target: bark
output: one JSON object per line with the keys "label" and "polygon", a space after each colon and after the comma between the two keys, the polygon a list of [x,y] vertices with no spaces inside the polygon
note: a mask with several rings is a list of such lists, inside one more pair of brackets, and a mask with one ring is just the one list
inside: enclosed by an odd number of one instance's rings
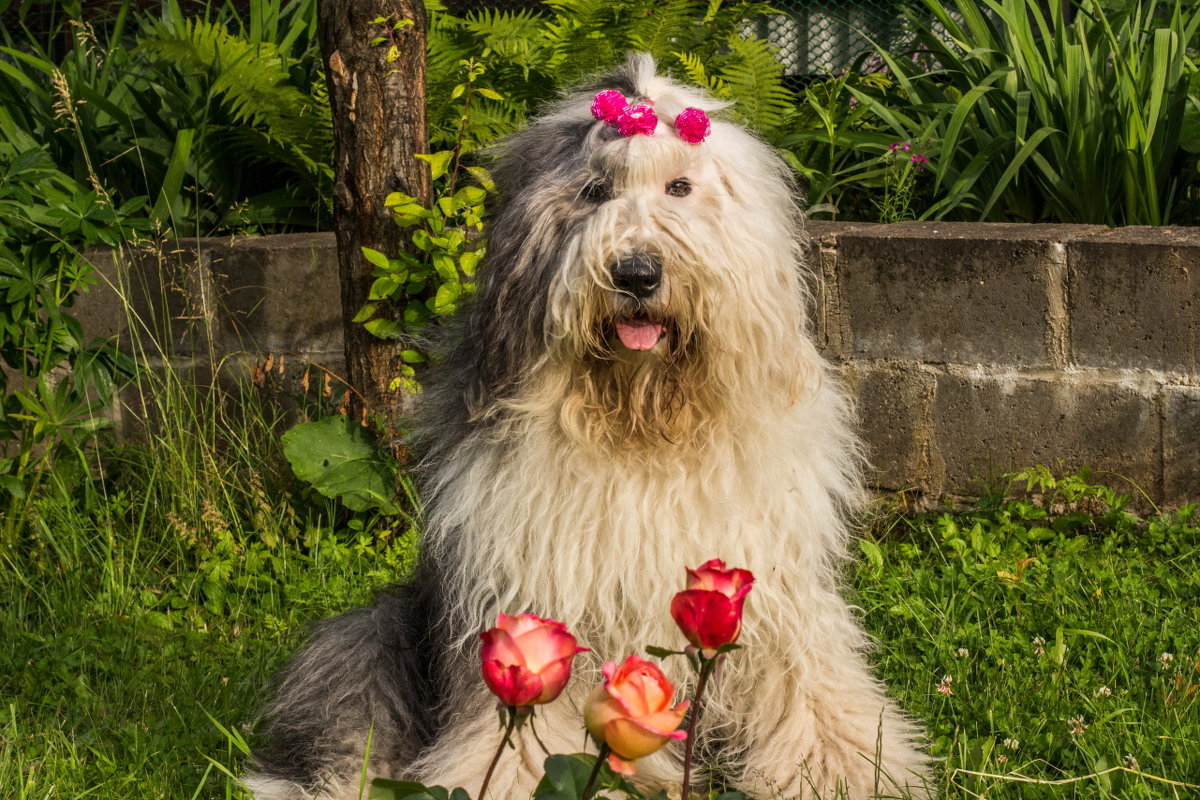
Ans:
{"label": "bark", "polygon": [[[364,306],[372,280],[371,267],[361,254],[364,246],[389,254],[413,247],[383,203],[389,193],[397,190],[427,202],[430,192],[428,167],[413,155],[428,152],[425,111],[425,51],[427,20],[422,0],[321,0],[318,7],[319,38],[326,72],[334,129],[334,216],[339,264],[347,378],[351,388],[348,414],[379,424],[394,455],[400,456],[398,423],[403,400],[402,393],[389,391],[388,386],[399,373],[399,348],[396,343],[378,339],[350,319]],[[413,24],[393,31],[391,22],[410,19]],[[391,37],[387,43],[372,45],[370,40],[379,36]],[[380,16],[388,20],[386,25],[371,22]]]}

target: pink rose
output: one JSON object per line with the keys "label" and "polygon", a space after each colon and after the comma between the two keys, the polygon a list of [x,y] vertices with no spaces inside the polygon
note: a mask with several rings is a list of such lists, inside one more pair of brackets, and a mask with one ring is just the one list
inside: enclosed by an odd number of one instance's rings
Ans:
{"label": "pink rose", "polygon": [[628,107],[627,100],[619,90],[606,90],[597,94],[591,105],[591,113],[596,119],[603,120],[611,124],[615,124],[617,120]]}
{"label": "pink rose", "polygon": [[686,739],[686,732],[678,729],[690,704],[686,701],[671,708],[675,688],[657,665],[634,655],[628,657],[619,667],[612,662],[603,665],[604,682],[593,690],[585,702],[584,715],[586,728],[597,741],[607,744],[611,752],[607,763],[614,771],[626,775],[635,775],[635,761],[658,750],[671,740]]}
{"label": "pink rose", "polygon": [[711,560],[694,570],[688,569],[687,589],[674,596],[670,610],[672,617],[691,644],[705,650],[714,650],[726,644],[734,643],[740,635],[745,595],[751,590],[754,578],[750,571],[742,569],[727,569],[721,560]]}
{"label": "pink rose", "polygon": [[626,109],[617,119],[615,123],[620,134],[627,137],[640,134],[647,135],[653,135],[658,123],[658,119],[654,110],[646,105],[638,105]]}
{"label": "pink rose", "polygon": [[683,110],[675,119],[675,128],[679,136],[687,142],[695,144],[703,142],[711,133],[711,125],[709,117],[702,109],[690,107]]}
{"label": "pink rose", "polygon": [[527,614],[512,617],[500,613],[495,627],[481,634],[482,643],[481,652],[483,678],[488,687],[505,705],[521,707],[551,702],[559,695],[570,677],[573,659],[577,653],[586,650],[577,646],[576,638],[568,632],[562,623]]}

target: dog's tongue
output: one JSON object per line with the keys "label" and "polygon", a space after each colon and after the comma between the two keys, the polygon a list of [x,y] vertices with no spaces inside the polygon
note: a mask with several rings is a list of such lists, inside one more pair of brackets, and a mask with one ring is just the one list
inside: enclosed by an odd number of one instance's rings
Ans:
{"label": "dog's tongue", "polygon": [[663,329],[662,324],[646,320],[622,320],[615,323],[618,337],[624,346],[631,350],[643,351],[652,349],[662,337]]}

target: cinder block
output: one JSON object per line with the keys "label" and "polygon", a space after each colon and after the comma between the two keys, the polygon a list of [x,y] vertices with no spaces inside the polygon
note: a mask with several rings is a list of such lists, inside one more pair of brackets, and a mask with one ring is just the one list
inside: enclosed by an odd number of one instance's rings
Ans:
{"label": "cinder block", "polygon": [[1200,386],[1169,387],[1164,393],[1164,439],[1163,444],[1164,500],[1171,505],[1200,503]]}
{"label": "cinder block", "polygon": [[940,364],[1003,363],[1022,367],[1053,364],[1051,317],[1053,309],[1048,294],[1050,246],[1101,229],[1097,226],[906,222],[838,233],[838,277],[849,323],[852,353],[856,357],[901,359]]}
{"label": "cinder block", "polygon": [[1075,240],[1068,244],[1069,284],[1069,307],[1071,318],[1071,357],[1079,366],[1152,369],[1196,375],[1200,332],[1200,229],[1129,227]]}
{"label": "cinder block", "polygon": [[196,250],[194,239],[180,242],[166,242],[160,248],[142,249],[128,247],[121,251],[93,248],[84,255],[96,270],[96,285],[78,297],[72,311],[79,320],[87,337],[114,338],[125,351],[137,350],[150,358],[191,357],[209,352],[213,310],[209,302],[212,292],[207,258]]}
{"label": "cinder block", "polygon": [[221,350],[227,352],[323,352],[340,348],[342,316],[335,237],[330,233],[238,238],[231,243],[202,239],[213,278]]}
{"label": "cinder block", "polygon": [[912,365],[900,366],[869,366],[861,364],[846,365],[843,372],[847,387],[856,395],[859,430],[870,466],[868,480],[873,486],[890,491],[911,490],[934,491],[942,466],[930,463],[931,409],[935,386],[935,376]]}
{"label": "cinder block", "polygon": [[[1157,399],[1141,389],[1069,376],[1036,377],[1022,376],[948,375],[939,376],[933,411],[936,447],[945,466],[945,490],[966,495],[997,487],[1003,473],[1038,464],[1070,470],[1085,466],[1132,480],[1158,502],[1163,494],[1159,465],[1160,429]],[[1114,476],[1112,484],[1128,492],[1130,487]]]}
{"label": "cinder block", "polygon": [[837,236],[851,230],[875,228],[876,224],[821,221],[808,221],[806,225],[806,264],[810,272],[809,317],[818,347],[826,358],[839,361],[849,358],[848,348],[849,331],[837,273]]}

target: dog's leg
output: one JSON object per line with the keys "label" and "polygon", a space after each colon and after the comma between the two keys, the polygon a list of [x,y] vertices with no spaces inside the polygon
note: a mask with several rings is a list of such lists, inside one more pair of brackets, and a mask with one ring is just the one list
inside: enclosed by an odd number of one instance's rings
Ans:
{"label": "dog's leg", "polygon": [[919,731],[884,694],[858,652],[821,653],[820,662],[810,661],[801,675],[781,667],[786,661],[760,660],[753,693],[740,694],[743,708],[737,710],[745,767],[738,787],[759,798],[811,798],[815,800],[864,800],[877,797],[924,798],[931,796],[927,779],[930,758],[918,748]]}

